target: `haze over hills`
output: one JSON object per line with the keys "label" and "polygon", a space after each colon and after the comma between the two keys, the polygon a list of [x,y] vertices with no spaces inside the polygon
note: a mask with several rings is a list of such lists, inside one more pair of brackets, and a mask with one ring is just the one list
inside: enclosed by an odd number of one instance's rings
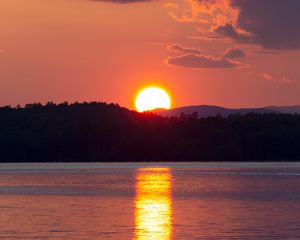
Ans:
{"label": "haze over hills", "polygon": [[300,113],[300,106],[297,105],[293,106],[270,106],[259,108],[242,108],[238,109],[226,108],[218,106],[204,105],[199,105],[197,106],[188,106],[176,108],[168,110],[156,110],[155,113],[156,113],[163,116],[179,116],[182,114],[190,114],[197,113],[198,118],[204,117],[215,116],[220,115],[226,117],[233,114],[239,114],[244,115],[248,113],[254,112],[255,113],[270,113],[274,112],[283,113]]}

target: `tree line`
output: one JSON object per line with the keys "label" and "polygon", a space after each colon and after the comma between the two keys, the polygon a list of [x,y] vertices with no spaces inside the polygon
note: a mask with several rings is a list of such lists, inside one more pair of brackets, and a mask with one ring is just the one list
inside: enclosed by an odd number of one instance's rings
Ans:
{"label": "tree line", "polygon": [[67,103],[55,104],[50,102],[44,105],[39,103],[29,104],[24,107],[14,107],[6,106],[0,108],[0,154],[1,162],[103,162],[108,161],[121,162],[128,161],[132,162],[139,161],[296,161],[300,160],[300,115],[269,113],[263,114],[251,113],[244,115],[231,115],[227,117],[215,116],[217,117],[197,118],[197,114],[187,115],[183,114],[179,117],[162,117],[151,112],[139,113],[123,108],[116,104],[109,104],[101,102]]}

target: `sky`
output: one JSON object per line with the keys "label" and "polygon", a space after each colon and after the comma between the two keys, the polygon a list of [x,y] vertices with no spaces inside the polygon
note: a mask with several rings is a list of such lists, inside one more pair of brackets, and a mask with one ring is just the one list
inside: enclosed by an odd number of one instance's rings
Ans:
{"label": "sky", "polygon": [[152,85],[164,87],[172,96],[174,107],[203,104],[237,108],[242,107],[257,107],[273,105],[300,105],[300,1],[295,0],[69,0],[0,0],[0,106],[52,101],[58,103],[66,101],[101,101],[117,103],[130,109],[134,109],[134,97],[141,88]]}

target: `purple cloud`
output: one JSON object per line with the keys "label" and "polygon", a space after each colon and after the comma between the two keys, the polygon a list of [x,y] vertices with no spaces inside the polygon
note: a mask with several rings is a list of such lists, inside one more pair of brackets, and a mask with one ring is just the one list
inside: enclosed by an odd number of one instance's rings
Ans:
{"label": "purple cloud", "polygon": [[181,45],[177,44],[170,44],[170,46],[169,44],[167,48],[169,51],[180,52],[178,53],[189,54],[193,54],[197,55],[202,54],[202,51],[199,49],[195,48],[191,48],[185,47]]}
{"label": "purple cloud", "polygon": [[222,56],[223,56],[223,58],[231,59],[242,58],[246,56],[245,52],[241,49],[237,48],[231,48],[233,49],[229,49],[224,52]]}
{"label": "purple cloud", "polygon": [[238,10],[238,15],[237,20],[234,24],[229,22],[216,28],[215,32],[233,39],[239,42],[262,45],[265,49],[274,49],[278,50],[285,49],[300,49],[300,16],[299,12],[300,6],[300,1],[296,0],[231,0],[231,5],[233,8]]}
{"label": "purple cloud", "polygon": [[191,68],[236,68],[242,65],[239,63],[233,62],[228,59],[222,58],[215,58],[210,56],[202,55],[187,54],[185,55],[174,57],[168,57],[166,61],[168,64],[182,67]]}

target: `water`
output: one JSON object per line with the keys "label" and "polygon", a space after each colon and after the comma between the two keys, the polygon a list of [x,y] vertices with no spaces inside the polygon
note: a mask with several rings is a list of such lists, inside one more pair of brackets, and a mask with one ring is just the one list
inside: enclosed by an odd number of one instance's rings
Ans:
{"label": "water", "polygon": [[300,239],[300,163],[176,163],[154,164],[139,163],[89,164],[57,164],[0,164],[0,239],[102,239],[160,240],[217,239]]}

